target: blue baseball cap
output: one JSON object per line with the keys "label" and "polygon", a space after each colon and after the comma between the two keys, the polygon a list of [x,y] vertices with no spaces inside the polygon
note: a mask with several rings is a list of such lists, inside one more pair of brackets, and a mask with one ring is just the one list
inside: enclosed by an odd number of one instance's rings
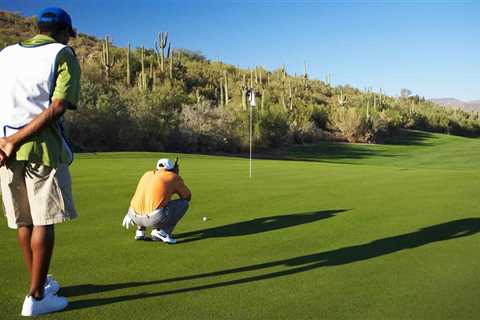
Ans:
{"label": "blue baseball cap", "polygon": [[76,37],[76,31],[73,29],[70,15],[64,10],[60,8],[56,7],[51,7],[43,9],[39,14],[37,24],[56,24],[67,27],[71,37]]}

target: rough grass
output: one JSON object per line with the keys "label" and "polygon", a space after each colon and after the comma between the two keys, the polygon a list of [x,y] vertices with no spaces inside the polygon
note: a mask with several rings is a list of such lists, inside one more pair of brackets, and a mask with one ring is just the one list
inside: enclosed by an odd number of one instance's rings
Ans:
{"label": "rough grass", "polygon": [[[138,179],[144,171],[152,168],[157,158],[171,155],[156,153],[110,153],[78,156],[71,168],[79,219],[57,227],[57,242],[51,271],[63,286],[61,293],[70,299],[69,310],[44,317],[50,319],[145,319],[160,318],[183,319],[478,319],[480,315],[478,300],[480,280],[480,221],[478,192],[480,185],[480,140],[417,132],[408,132],[392,145],[355,145],[330,143],[294,148],[282,156],[290,160],[255,160],[253,178],[248,180],[248,160],[239,158],[181,155],[181,173],[193,192],[192,207],[175,231],[180,243],[172,246],[157,243],[133,241],[133,231],[122,230],[121,222]],[[14,234],[3,226],[0,230],[1,247],[0,264],[0,319],[17,318],[28,280]]]}

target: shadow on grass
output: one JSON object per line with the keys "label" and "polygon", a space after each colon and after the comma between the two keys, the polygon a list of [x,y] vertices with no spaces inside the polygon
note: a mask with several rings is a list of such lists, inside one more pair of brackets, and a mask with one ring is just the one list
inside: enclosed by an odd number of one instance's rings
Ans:
{"label": "shadow on grass", "polygon": [[403,155],[392,152],[388,146],[389,145],[420,146],[428,146],[432,145],[431,140],[435,138],[433,134],[426,132],[410,130],[399,130],[395,136],[385,139],[385,143],[376,145],[362,144],[356,144],[333,142],[321,142],[317,144],[309,145],[299,145],[290,147],[277,153],[255,155],[256,157],[266,159],[305,161],[321,161],[325,162],[332,161],[338,163],[344,160],[347,164],[349,160],[356,160],[375,157],[380,158],[388,158],[397,157]]}
{"label": "shadow on grass", "polygon": [[281,229],[295,226],[333,217],[338,213],[348,211],[344,209],[337,210],[330,210],[307,213],[302,213],[283,215],[265,217],[261,217],[256,219],[205,229],[174,235],[179,241],[176,243],[184,243],[208,238],[229,237],[256,234]]}
{"label": "shadow on grass", "polygon": [[[157,297],[168,295],[223,287],[282,277],[308,271],[322,267],[342,265],[366,260],[408,249],[412,249],[436,242],[450,240],[473,235],[480,231],[480,218],[466,218],[424,228],[414,232],[381,239],[366,243],[313,254],[269,262],[194,275],[144,282],[134,282],[106,285],[93,285],[93,284],[74,286],[63,288],[60,294],[67,296],[77,296],[120,289],[199,279],[207,279],[227,275],[241,275],[239,279],[229,280],[208,284],[150,293],[144,293],[105,298],[97,298],[75,301],[70,304],[67,310],[95,307],[120,302]],[[242,272],[259,271],[265,270],[264,274],[241,277]],[[279,271],[268,271],[275,267],[283,267],[287,269]]]}
{"label": "shadow on grass", "polygon": [[432,145],[432,142],[427,142],[428,140],[437,139],[432,133],[428,132],[414,130],[410,130],[400,129],[394,136],[386,138],[384,141],[385,144],[398,145],[404,145],[408,146],[412,145],[425,146]]}

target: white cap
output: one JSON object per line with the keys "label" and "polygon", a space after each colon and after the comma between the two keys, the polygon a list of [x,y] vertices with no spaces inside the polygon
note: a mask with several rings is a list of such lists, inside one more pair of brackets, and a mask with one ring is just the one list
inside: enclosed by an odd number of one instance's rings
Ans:
{"label": "white cap", "polygon": [[167,170],[172,170],[174,167],[174,165],[171,160],[165,158],[163,159],[158,160],[156,168],[158,170],[163,168]]}

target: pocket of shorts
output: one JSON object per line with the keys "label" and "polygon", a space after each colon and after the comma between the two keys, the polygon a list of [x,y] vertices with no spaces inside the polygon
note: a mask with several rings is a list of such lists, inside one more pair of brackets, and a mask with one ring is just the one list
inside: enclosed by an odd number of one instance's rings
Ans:
{"label": "pocket of shorts", "polygon": [[[65,200],[63,196],[62,188],[59,184],[58,179],[55,178],[54,181],[55,187],[58,195],[58,199],[60,203],[59,207],[61,208],[63,214],[64,213],[65,215],[66,211],[65,204]],[[57,175],[57,172],[54,174]]]}
{"label": "pocket of shorts", "polygon": [[55,170],[53,177],[49,177],[49,179],[52,179],[51,184],[50,190],[51,194],[49,194],[48,199],[47,210],[49,219],[55,219],[56,216],[60,214],[65,215],[65,206],[61,188],[56,177],[57,173],[56,169],[52,169]]}
{"label": "pocket of shorts", "polygon": [[[24,161],[10,161],[0,169],[1,171],[1,183],[6,186],[10,186],[14,184],[15,180],[15,179],[18,175],[18,171],[20,166],[25,166]],[[23,171],[22,173],[22,179],[23,177]]]}

